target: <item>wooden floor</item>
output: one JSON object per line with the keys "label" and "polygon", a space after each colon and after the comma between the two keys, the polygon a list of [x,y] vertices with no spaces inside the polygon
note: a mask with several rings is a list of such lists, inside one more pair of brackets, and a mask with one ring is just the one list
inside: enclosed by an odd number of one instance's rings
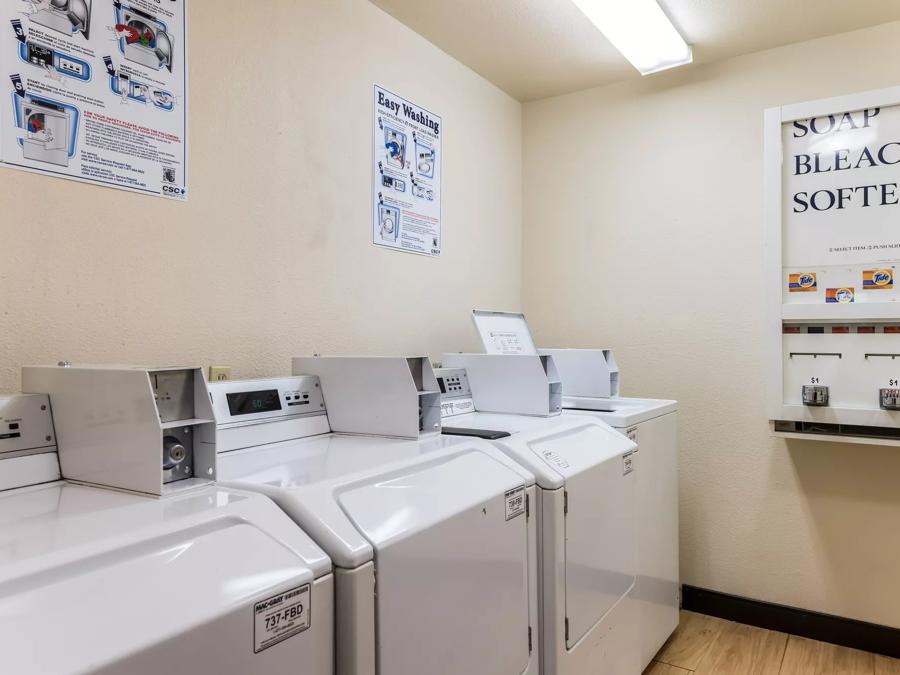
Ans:
{"label": "wooden floor", "polygon": [[680,627],[658,653],[655,662],[644,672],[648,675],[766,675],[900,675],[900,661],[873,654],[736,623],[691,612],[682,612]]}

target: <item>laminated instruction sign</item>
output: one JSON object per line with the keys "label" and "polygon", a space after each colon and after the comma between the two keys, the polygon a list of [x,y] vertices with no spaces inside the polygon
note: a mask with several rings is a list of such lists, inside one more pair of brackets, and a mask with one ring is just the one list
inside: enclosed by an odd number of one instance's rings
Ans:
{"label": "laminated instruction sign", "polygon": [[374,88],[373,157],[373,243],[378,246],[435,257],[440,256],[442,244],[441,217],[441,140],[443,131],[441,117],[377,85]]}
{"label": "laminated instruction sign", "polygon": [[187,196],[187,93],[186,0],[3,0],[0,13],[0,162],[5,166],[106,186],[182,200]]}

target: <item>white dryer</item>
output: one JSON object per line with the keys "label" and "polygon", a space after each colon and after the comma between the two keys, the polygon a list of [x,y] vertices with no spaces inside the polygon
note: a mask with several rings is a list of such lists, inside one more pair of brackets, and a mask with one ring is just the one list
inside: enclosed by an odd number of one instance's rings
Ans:
{"label": "white dryer", "polygon": [[484,440],[441,437],[438,388],[427,358],[303,358],[294,360],[294,372],[312,374],[268,380],[216,382],[209,385],[218,426],[219,478],[226,484],[267,494],[326,550],[336,565],[336,664],[339,675],[523,675],[538,675],[536,526],[530,510],[534,492],[534,477]]}
{"label": "white dryer", "polygon": [[678,463],[677,436],[677,402],[670,400],[568,396],[563,395],[564,415],[599,419],[626,435],[637,444],[636,460],[639,470],[636,477],[637,505],[638,574],[635,596],[638,601],[642,667],[647,667],[661,647],[678,626],[680,605]]}
{"label": "white dryer", "polygon": [[[542,672],[551,675],[636,675],[640,674],[636,606],[633,595],[636,581],[635,493],[634,443],[601,421],[559,415],[552,360],[535,356],[499,356],[480,354],[445,354],[442,361],[449,367],[435,371],[443,395],[444,433],[485,437],[535,475],[537,484],[538,537],[541,563],[541,624]],[[514,414],[516,407],[528,414]]]}
{"label": "white dryer", "polygon": [[[333,674],[333,577],[330,559],[270,501],[259,495],[178,478],[157,496],[120,489],[121,468],[130,463],[138,474],[145,456],[139,443],[121,442],[131,428],[134,439],[156,424],[155,471],[162,476],[160,440],[163,434],[153,395],[177,393],[151,388],[152,371],[147,370],[24,368],[23,387],[45,386],[51,395],[0,397],[0,647],[4,671],[21,675],[55,674],[154,675],[161,673],[214,673],[241,675],[252,672]],[[66,467],[76,466],[95,451],[103,452],[114,489],[59,479]],[[124,381],[144,382],[140,389],[131,389]],[[75,404],[74,389],[88,383]],[[50,406],[57,414],[55,432]],[[103,436],[114,440],[105,446]]]}
{"label": "white dryer", "polygon": [[533,354],[552,359],[561,388],[559,401],[565,415],[579,415],[601,420],[638,443],[635,458],[637,554],[637,579],[634,595],[638,603],[641,667],[645,668],[678,625],[680,604],[677,427],[677,401],[619,397],[621,372],[610,349],[546,349],[536,347],[523,314],[475,310],[473,320],[486,351],[491,354]]}

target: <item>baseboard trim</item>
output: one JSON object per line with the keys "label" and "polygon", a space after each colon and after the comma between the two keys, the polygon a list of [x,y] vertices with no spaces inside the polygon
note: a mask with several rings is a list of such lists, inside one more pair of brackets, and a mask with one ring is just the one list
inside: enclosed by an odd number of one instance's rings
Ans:
{"label": "baseboard trim", "polygon": [[759,627],[892,657],[900,659],[900,629],[737,596],[696,587],[684,585],[682,589],[682,603],[683,609]]}

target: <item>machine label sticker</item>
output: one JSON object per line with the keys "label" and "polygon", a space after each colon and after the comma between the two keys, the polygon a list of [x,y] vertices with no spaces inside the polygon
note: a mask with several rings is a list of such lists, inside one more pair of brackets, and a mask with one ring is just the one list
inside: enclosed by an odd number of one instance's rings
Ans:
{"label": "machine label sticker", "polygon": [[863,272],[863,290],[888,290],[893,289],[894,285],[893,274],[893,270],[889,269],[881,269],[877,270],[868,270]]}
{"label": "machine label sticker", "polygon": [[442,418],[450,417],[462,414],[474,412],[474,406],[473,399],[469,398],[446,401],[441,402],[441,412]]}
{"label": "machine label sticker", "polygon": [[0,63],[8,79],[0,87],[0,164],[16,169],[181,201],[187,199],[188,171],[188,73],[187,0],[7,0],[0,4]]}
{"label": "machine label sticker", "polygon": [[511,520],[525,513],[526,507],[526,490],[524,486],[520,486],[511,490],[506,491],[505,496],[506,521]]}
{"label": "machine label sticker", "polygon": [[380,247],[432,257],[439,257],[442,249],[442,215],[441,208],[442,176],[442,147],[443,127],[441,117],[430,111],[375,84],[373,107],[373,147],[372,190],[373,244]]}
{"label": "machine label sticker", "polygon": [[254,607],[254,653],[258,653],[308,629],[311,624],[311,588],[309,584],[305,584],[256,603]]}
{"label": "machine label sticker", "polygon": [[855,302],[855,289],[851,287],[845,287],[841,288],[829,288],[826,292],[826,303],[835,303],[846,304]]}
{"label": "machine label sticker", "polygon": [[817,277],[816,273],[791,273],[789,276],[789,292],[817,292],[818,288],[817,283]]}
{"label": "machine label sticker", "polygon": [[634,451],[625,453],[622,457],[623,461],[623,475],[628,475],[634,471]]}

